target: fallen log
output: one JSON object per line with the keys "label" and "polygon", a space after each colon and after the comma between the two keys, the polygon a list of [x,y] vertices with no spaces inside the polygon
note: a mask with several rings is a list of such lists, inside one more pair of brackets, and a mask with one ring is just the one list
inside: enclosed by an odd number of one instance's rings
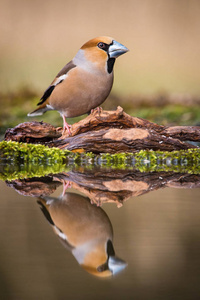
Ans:
{"label": "fallen log", "polygon": [[121,107],[118,107],[116,111],[102,111],[96,110],[84,119],[72,125],[71,129],[71,133],[70,137],[66,131],[62,136],[62,128],[56,128],[49,124],[42,122],[28,122],[20,124],[14,128],[6,130],[5,139],[7,141],[14,141],[30,143],[37,143],[45,145],[49,147],[56,147],[73,151],[100,153],[108,153],[133,152],[144,149],[148,149],[166,151],[180,150],[182,149],[186,150],[192,148],[196,148],[198,147],[186,141],[191,141],[200,142],[200,126],[165,126],[156,124],[147,120],[131,116],[125,113]]}

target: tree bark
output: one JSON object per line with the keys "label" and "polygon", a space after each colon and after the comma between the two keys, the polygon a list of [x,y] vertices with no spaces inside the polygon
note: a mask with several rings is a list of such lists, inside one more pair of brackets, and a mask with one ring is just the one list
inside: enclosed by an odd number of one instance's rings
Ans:
{"label": "tree bark", "polygon": [[62,136],[62,128],[56,128],[49,124],[41,122],[28,122],[20,124],[14,128],[6,130],[5,138],[6,142],[10,140],[14,141],[32,143],[38,143],[43,144],[49,147],[56,147],[73,151],[85,152],[102,153],[133,152],[144,149],[148,149],[166,151],[180,150],[182,149],[186,150],[190,148],[194,148],[198,147],[186,141],[191,141],[200,142],[200,126],[165,126],[156,124],[143,119],[131,116],[125,113],[121,107],[118,107],[116,111],[100,111],[96,110],[84,119],[72,125],[71,130],[71,136],[66,131]]}

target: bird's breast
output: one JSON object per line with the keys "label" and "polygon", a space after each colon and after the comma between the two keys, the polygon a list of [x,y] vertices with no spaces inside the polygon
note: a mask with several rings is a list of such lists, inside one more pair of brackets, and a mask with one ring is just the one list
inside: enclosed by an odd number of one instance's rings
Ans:
{"label": "bird's breast", "polygon": [[76,67],[70,71],[66,79],[57,85],[50,96],[49,103],[53,108],[63,114],[67,117],[73,117],[82,115],[88,113],[91,109],[95,108],[103,103],[108,96],[111,90],[113,82],[113,73],[109,74],[105,71],[87,71],[83,69]]}

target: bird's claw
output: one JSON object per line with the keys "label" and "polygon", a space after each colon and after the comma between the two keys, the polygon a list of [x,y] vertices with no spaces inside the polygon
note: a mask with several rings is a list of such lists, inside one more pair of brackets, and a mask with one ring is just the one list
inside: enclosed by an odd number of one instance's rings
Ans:
{"label": "bird's claw", "polygon": [[94,115],[97,113],[98,113],[99,117],[102,111],[103,111],[102,106],[101,108],[100,106],[96,108],[91,110],[91,114],[95,114]]}
{"label": "bird's claw", "polygon": [[71,182],[69,181],[63,181],[63,187],[62,196],[64,196],[66,192],[67,189],[70,188],[71,188]]}

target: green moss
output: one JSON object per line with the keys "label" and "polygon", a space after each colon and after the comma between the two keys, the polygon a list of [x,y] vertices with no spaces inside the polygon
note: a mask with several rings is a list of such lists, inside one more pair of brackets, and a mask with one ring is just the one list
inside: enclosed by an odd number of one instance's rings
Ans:
{"label": "green moss", "polygon": [[68,172],[70,169],[70,165],[68,168],[66,165],[60,164],[45,165],[41,164],[40,165],[30,164],[23,164],[19,165],[15,164],[6,164],[2,165],[1,163],[0,168],[0,179],[3,180],[14,180],[28,178],[37,177],[41,177],[62,172]]}
{"label": "green moss", "polygon": [[47,163],[52,164],[53,162],[58,163],[64,162],[67,158],[73,158],[74,154],[71,152],[67,150],[61,150],[57,148],[50,148],[46,147],[43,145],[35,144],[31,144],[21,143],[9,141],[8,142],[4,141],[0,143],[0,159],[4,159],[16,161],[31,162],[35,164],[41,163],[43,162]]}
{"label": "green moss", "polygon": [[10,180],[35,177],[35,176],[39,177],[47,175],[51,173],[53,174],[61,172],[66,168],[66,161],[73,158],[73,154],[69,151],[63,151],[59,149],[55,148],[49,148],[42,145],[38,145],[22,143],[12,142],[0,142],[0,179],[5,180]]}
{"label": "green moss", "polygon": [[9,180],[14,179],[36,177],[44,176],[49,174],[53,174],[65,171],[66,172],[72,169],[77,170],[78,169],[82,171],[95,169],[97,167],[108,169],[122,170],[127,169],[132,171],[137,170],[141,172],[159,172],[163,171],[168,172],[175,172],[195,174],[200,174],[200,148],[168,152],[160,151],[142,150],[135,153],[119,153],[113,154],[103,153],[99,155],[95,155],[94,153],[75,153],[65,150],[61,150],[57,148],[49,148],[42,145],[29,144],[13,142],[6,142],[4,141],[0,143],[0,179],[4,180],[9,179]]}
{"label": "green moss", "polygon": [[119,169],[134,168],[142,172],[164,171],[169,172],[169,171],[189,173],[196,174],[200,174],[200,148],[194,149],[175,151],[170,152],[164,151],[160,151],[142,150],[138,152],[134,153],[127,153],[105,154],[100,154],[100,164],[105,167],[115,168]]}

